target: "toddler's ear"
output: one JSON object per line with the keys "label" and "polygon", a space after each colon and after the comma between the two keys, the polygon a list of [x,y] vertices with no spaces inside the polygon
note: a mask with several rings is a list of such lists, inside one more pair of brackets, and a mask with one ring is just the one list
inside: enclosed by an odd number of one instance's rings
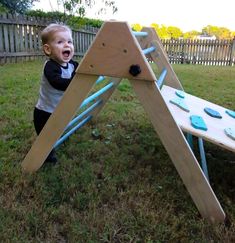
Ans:
{"label": "toddler's ear", "polygon": [[43,46],[43,50],[46,55],[49,56],[51,53],[51,49],[49,45],[48,44],[44,44]]}

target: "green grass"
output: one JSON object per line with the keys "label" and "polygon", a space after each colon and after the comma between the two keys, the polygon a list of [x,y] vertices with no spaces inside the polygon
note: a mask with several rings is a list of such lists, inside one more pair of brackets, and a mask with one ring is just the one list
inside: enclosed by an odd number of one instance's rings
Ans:
{"label": "green grass", "polygon": [[[227,215],[227,222],[216,225],[212,225],[202,219],[153,128],[143,109],[132,90],[128,81],[123,81],[98,118],[98,122],[88,125],[69,138],[58,150],[59,164],[55,166],[45,166],[32,175],[22,173],[20,164],[36,137],[32,121],[32,112],[38,96],[39,82],[42,66],[42,62],[26,62],[28,63],[8,64],[0,67],[0,200],[0,242],[138,242],[235,242],[235,185],[234,181],[235,165],[235,154],[209,143],[205,143],[206,152],[211,184]],[[234,67],[219,67],[184,65],[175,65],[174,68],[187,92],[229,108],[235,110],[235,76]],[[93,130],[99,133],[99,139],[95,139],[92,135]]]}

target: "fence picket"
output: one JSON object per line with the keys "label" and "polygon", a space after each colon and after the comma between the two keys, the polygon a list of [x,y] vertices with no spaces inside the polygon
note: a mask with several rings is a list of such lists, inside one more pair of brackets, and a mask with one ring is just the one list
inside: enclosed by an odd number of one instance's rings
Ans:
{"label": "fence picket", "polygon": [[0,52],[3,52],[4,51],[3,42],[3,27],[4,26],[0,25]]}

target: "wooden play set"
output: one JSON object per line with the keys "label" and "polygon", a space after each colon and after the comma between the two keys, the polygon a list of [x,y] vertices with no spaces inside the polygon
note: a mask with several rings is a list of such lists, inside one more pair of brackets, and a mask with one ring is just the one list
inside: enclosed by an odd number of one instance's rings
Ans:
{"label": "wooden play set", "polygon": [[[225,214],[209,183],[205,162],[202,139],[204,139],[229,150],[235,152],[235,113],[222,107],[184,92],[183,88],[169,62],[160,40],[153,28],[145,28],[140,32],[133,32],[126,22],[109,21],[104,23],[81,62],[71,83],[58,106],[39,135],[22,163],[23,170],[27,172],[34,172],[40,168],[51,150],[60,144],[71,134],[90,120],[96,117],[123,78],[128,79],[147,113],[157,133],[169,155],[201,215],[212,222],[222,222],[225,218]],[[187,134],[198,137],[203,164],[202,168],[195,157],[190,144],[187,140]],[[95,85],[104,80],[109,81],[107,85],[95,92],[91,93]],[[157,78],[150,65],[149,60],[153,61],[157,66],[161,74]],[[75,116],[80,110],[80,114]]]}

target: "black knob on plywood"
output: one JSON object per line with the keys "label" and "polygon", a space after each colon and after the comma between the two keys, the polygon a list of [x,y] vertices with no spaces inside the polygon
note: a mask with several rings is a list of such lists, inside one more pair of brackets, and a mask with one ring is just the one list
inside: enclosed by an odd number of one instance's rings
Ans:
{"label": "black knob on plywood", "polygon": [[137,64],[133,65],[131,65],[129,71],[130,74],[135,77],[136,76],[141,73],[141,69],[139,65]]}

